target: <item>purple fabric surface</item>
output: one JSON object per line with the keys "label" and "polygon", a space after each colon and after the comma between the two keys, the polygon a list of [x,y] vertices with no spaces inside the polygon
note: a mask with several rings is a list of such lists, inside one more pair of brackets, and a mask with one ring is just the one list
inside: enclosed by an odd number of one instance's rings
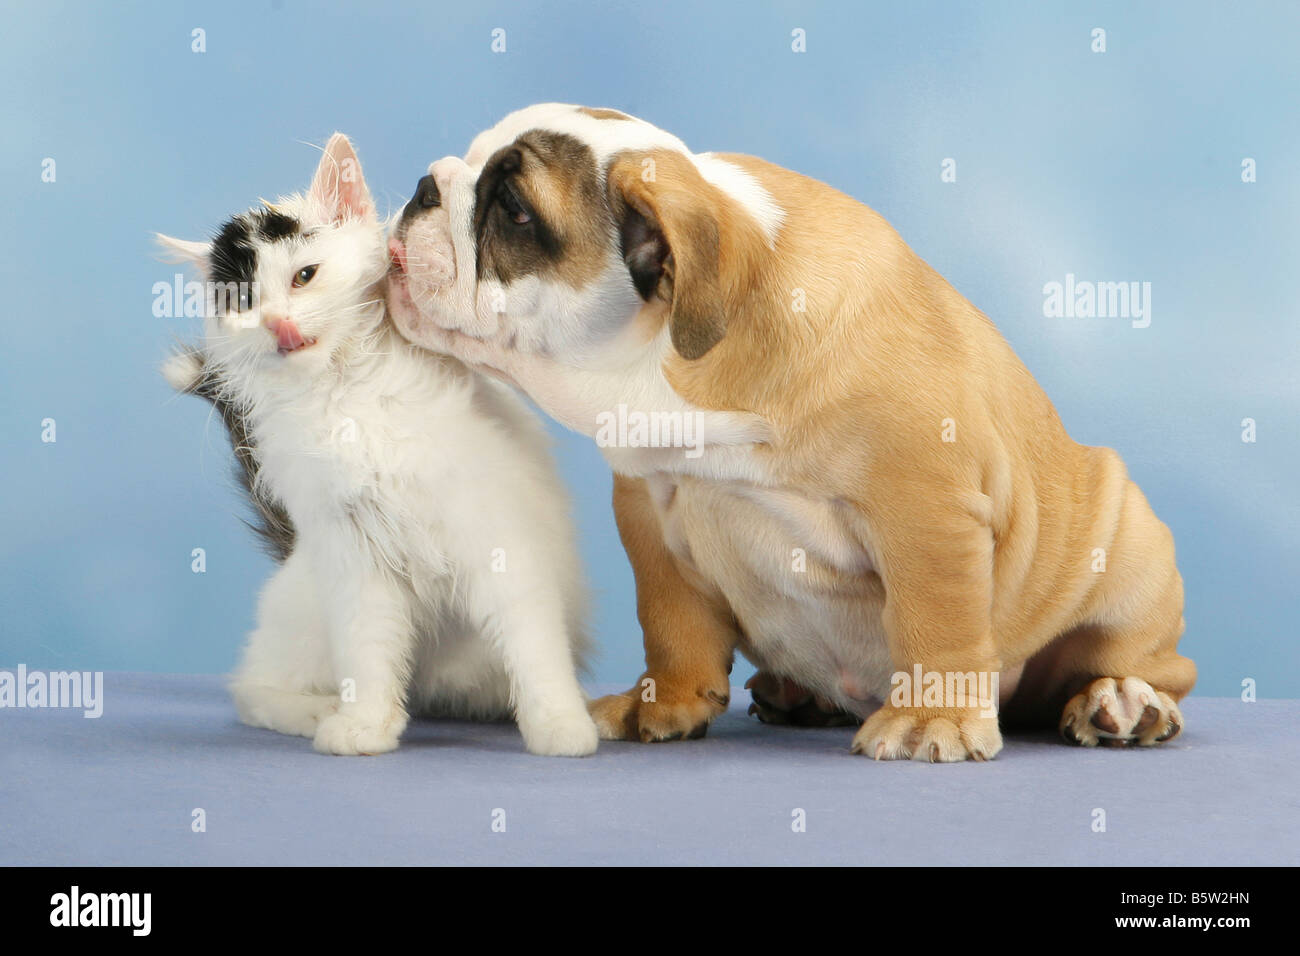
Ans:
{"label": "purple fabric surface", "polygon": [[[79,711],[0,709],[0,864],[138,865],[313,864],[854,864],[955,865],[984,864],[1139,865],[1300,863],[1299,701],[1242,701],[1192,697],[1183,704],[1188,728],[1177,742],[1154,750],[1079,750],[1046,735],[1010,737],[998,759],[986,764],[877,763],[848,753],[852,729],[806,730],[764,726],[744,715],[749,693],[735,689],[732,709],[699,741],[654,745],[603,742],[597,756],[579,760],[530,757],[511,724],[415,721],[398,752],[373,758],[322,757],[307,741],[240,726],[218,676],[106,674],[104,715],[86,720]],[[206,813],[206,833],[190,829],[195,807]],[[1095,807],[1106,812],[1106,832],[1092,831]],[[806,813],[806,832],[791,831],[796,808]],[[505,833],[491,828],[496,809],[505,810]]]}

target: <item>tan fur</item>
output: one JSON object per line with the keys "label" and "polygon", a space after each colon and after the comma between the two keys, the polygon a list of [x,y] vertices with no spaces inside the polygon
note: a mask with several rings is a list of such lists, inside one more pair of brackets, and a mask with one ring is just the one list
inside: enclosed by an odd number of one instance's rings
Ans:
{"label": "tan fur", "polygon": [[[743,301],[749,279],[758,264],[755,244],[762,242],[761,233],[743,214],[735,215],[721,193],[703,181],[689,158],[672,151],[662,149],[620,154],[607,171],[607,183],[616,220],[624,214],[618,205],[625,204],[658,226],[666,238],[671,252],[657,294],[669,304],[672,341],[679,354],[692,359],[702,356],[725,335],[727,318]],[[652,180],[645,177],[647,167],[655,170]]]}
{"label": "tan fur", "polygon": [[624,694],[603,698],[593,705],[593,715],[610,736],[651,741],[701,736],[709,721],[726,709],[729,699],[728,675],[737,638],[736,625],[721,595],[697,579],[693,580],[666,549],[644,480],[615,475],[614,504],[620,536],[636,576],[639,619],[646,638],[647,670],[635,687]]}
{"label": "tan fur", "polygon": [[[1178,701],[1193,687],[1196,667],[1174,650],[1183,628],[1183,595],[1171,537],[1111,449],[1079,446],[1069,438],[1047,397],[989,320],[915,255],[876,212],[825,185],[754,158],[724,156],[756,177],[786,212],[774,251],[742,208],[702,178],[684,158],[659,155],[656,182],[633,181],[642,157],[632,154],[611,168],[610,186],[663,221],[687,223],[689,240],[673,248],[676,271],[665,276],[675,343],[684,338],[690,348],[668,359],[663,372],[677,393],[701,409],[753,412],[772,424],[779,438],[756,453],[773,483],[816,502],[846,502],[855,513],[884,589],[861,598],[883,625],[893,665],[900,671],[1025,670],[1005,716],[1054,721],[1067,701],[1097,677],[1137,677]],[[665,734],[661,712],[651,737],[694,731],[699,688],[717,685],[718,606],[744,604],[750,594],[709,595],[716,582],[692,582],[691,561],[654,544],[642,497],[622,483],[614,503],[636,574],[649,666],[660,697],[682,712]],[[996,723],[957,709],[897,709],[886,705],[865,724],[854,745],[872,756],[992,757],[1000,746]],[[1105,549],[1106,571],[1093,572],[1094,549]],[[831,570],[849,592],[856,586],[847,572]],[[806,312],[792,309],[796,289],[804,292]],[[955,442],[941,440],[946,419],[955,427]],[[706,626],[694,622],[702,605],[712,609]],[[710,223],[716,231],[716,260],[710,260]],[[745,520],[741,510],[720,521]]]}

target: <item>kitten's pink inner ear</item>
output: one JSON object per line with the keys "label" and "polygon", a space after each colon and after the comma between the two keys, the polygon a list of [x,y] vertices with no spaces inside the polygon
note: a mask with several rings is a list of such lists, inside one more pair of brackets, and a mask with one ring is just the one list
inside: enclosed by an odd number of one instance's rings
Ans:
{"label": "kitten's pink inner ear", "polygon": [[311,189],[312,194],[331,212],[335,222],[347,216],[366,217],[374,214],[374,209],[356,153],[347,137],[340,133],[335,133],[327,145],[315,175]]}

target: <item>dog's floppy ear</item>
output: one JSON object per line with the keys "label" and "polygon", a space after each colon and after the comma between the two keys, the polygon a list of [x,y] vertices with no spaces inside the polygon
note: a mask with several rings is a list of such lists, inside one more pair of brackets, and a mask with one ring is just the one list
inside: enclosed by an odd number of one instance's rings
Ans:
{"label": "dog's floppy ear", "polygon": [[620,232],[622,254],[637,292],[647,301],[656,295],[669,304],[671,341],[678,353],[689,360],[702,357],[725,336],[728,305],[741,277],[727,274],[739,266],[734,256],[729,256],[719,217],[719,191],[706,182],[687,157],[670,150],[622,153],[610,163],[606,176],[610,206]]}

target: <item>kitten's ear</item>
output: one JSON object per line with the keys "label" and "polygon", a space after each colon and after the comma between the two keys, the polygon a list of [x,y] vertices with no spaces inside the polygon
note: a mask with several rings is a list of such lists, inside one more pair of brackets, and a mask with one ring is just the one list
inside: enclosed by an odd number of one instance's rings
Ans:
{"label": "kitten's ear", "polygon": [[310,190],[311,196],[321,203],[335,222],[349,216],[360,218],[376,218],[375,207],[363,177],[360,162],[352,145],[345,134],[336,132],[331,137],[326,146]]}
{"label": "kitten's ear", "polygon": [[183,240],[160,234],[155,234],[155,239],[160,251],[160,257],[163,261],[173,263],[187,263],[193,265],[201,274],[206,275],[208,271],[208,262],[212,243]]}

